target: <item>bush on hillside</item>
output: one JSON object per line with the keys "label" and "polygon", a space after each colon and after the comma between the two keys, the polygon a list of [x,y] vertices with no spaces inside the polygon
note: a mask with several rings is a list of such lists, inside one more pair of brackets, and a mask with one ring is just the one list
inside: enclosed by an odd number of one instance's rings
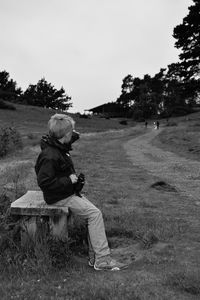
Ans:
{"label": "bush on hillside", "polygon": [[193,109],[191,107],[187,106],[175,106],[171,108],[167,113],[165,112],[161,114],[161,115],[162,118],[169,117],[167,118],[171,117],[175,117],[184,116],[193,112]]}
{"label": "bush on hillside", "polygon": [[168,126],[170,127],[171,126],[177,126],[179,125],[175,122],[169,122],[165,125]]}
{"label": "bush on hillside", "polygon": [[121,120],[119,123],[122,125],[127,125],[128,124],[126,120]]}
{"label": "bush on hillside", "polygon": [[1,128],[0,129],[0,157],[2,157],[15,150],[18,149],[22,148],[22,138],[20,134],[15,128],[11,127],[3,127]]}
{"label": "bush on hillside", "polygon": [[90,119],[91,117],[89,115],[85,114],[79,114],[79,118]]}
{"label": "bush on hillside", "polygon": [[3,109],[16,110],[16,107],[13,105],[4,101],[1,99],[0,100],[0,109]]}

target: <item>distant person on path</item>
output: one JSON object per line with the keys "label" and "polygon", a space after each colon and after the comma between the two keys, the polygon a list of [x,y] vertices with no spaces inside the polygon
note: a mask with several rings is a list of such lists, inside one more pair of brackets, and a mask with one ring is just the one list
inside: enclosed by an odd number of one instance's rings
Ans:
{"label": "distant person on path", "polygon": [[147,128],[148,124],[147,120],[146,122],[145,120],[145,128]]}
{"label": "distant person on path", "polygon": [[156,128],[159,129],[160,124],[158,120],[156,123]]}
{"label": "distant person on path", "polygon": [[155,121],[154,124],[154,129],[157,129],[157,125]]}
{"label": "distant person on path", "polygon": [[87,221],[89,250],[88,264],[96,270],[119,270],[124,268],[127,266],[111,258],[107,240],[105,232],[104,223],[101,211],[88,200],[81,193],[84,183],[84,174],[77,175],[75,171],[71,156],[70,157],[71,144],[79,138],[79,134],[74,130],[75,124],[74,120],[70,117],[64,114],[55,114],[50,119],[48,123],[49,134],[42,137],[41,144],[41,152],[38,157],[36,162],[35,169],[39,186],[43,192],[44,198],[47,204],[51,205],[52,204],[62,208],[63,211],[70,209],[71,212],[81,217]]}

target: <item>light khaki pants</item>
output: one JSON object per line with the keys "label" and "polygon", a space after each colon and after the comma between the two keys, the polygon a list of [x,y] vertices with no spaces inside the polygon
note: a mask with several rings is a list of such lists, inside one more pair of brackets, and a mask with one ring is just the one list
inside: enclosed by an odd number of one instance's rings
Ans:
{"label": "light khaki pants", "polygon": [[95,258],[97,259],[103,256],[110,255],[110,250],[108,246],[107,238],[106,237],[104,223],[101,211],[86,198],[82,194],[82,198],[77,196],[73,195],[54,204],[54,205],[60,207],[65,212],[65,208],[69,208],[73,213],[81,217],[87,221],[89,235],[88,239],[89,243],[89,256],[91,257],[93,252],[95,254]]}

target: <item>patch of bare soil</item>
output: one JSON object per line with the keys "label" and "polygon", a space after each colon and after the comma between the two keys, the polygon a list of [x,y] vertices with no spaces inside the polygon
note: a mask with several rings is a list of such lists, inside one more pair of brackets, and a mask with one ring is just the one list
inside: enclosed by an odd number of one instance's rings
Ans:
{"label": "patch of bare soil", "polygon": [[151,187],[161,191],[174,192],[176,192],[176,188],[169,184],[168,184],[164,181],[158,181],[154,183],[151,185]]}

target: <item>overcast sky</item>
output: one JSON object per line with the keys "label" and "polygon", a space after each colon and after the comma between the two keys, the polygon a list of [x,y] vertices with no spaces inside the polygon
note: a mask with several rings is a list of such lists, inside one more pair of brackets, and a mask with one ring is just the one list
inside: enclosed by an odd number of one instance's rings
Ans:
{"label": "overcast sky", "polygon": [[30,84],[35,84],[43,77],[58,89],[63,86],[67,94],[72,97],[73,107],[71,111],[75,112],[94,107],[110,101],[115,101],[120,94],[121,90],[122,79],[129,74],[141,77],[145,74],[153,75],[159,71],[161,67],[165,67],[172,62],[177,62],[179,51],[174,47],[173,28],[182,22],[183,17],[188,14],[188,7],[192,4],[192,0],[0,0],[0,26],[1,30],[0,41],[0,68],[9,72],[11,78],[15,80],[24,91]]}

